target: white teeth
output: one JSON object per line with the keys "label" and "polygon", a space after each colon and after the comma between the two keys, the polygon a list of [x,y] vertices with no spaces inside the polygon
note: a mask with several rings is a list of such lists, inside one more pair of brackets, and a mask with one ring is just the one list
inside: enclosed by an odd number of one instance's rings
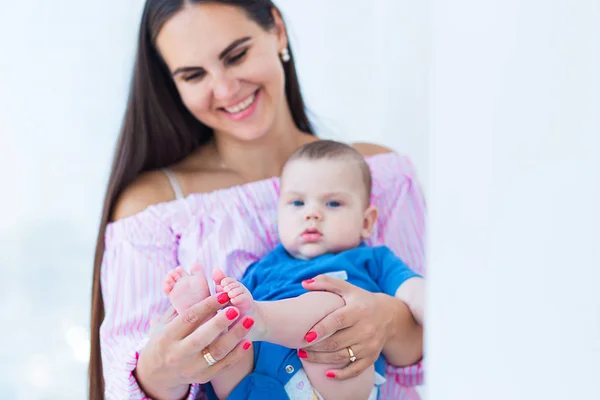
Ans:
{"label": "white teeth", "polygon": [[238,113],[248,108],[253,102],[257,94],[253,94],[245,100],[232,107],[228,107],[224,109],[230,113]]}

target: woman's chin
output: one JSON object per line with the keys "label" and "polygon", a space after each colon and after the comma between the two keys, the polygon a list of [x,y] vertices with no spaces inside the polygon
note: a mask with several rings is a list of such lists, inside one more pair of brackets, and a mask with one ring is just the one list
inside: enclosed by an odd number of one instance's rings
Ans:
{"label": "woman's chin", "polygon": [[262,130],[247,130],[249,131],[236,132],[231,135],[233,136],[240,141],[245,142],[257,142],[266,137],[266,132]]}
{"label": "woman's chin", "polygon": [[240,142],[244,142],[248,143],[257,142],[263,139],[267,136],[267,129],[260,127],[253,127],[241,128],[237,127],[239,128],[228,131],[221,131],[221,135],[225,136]]}

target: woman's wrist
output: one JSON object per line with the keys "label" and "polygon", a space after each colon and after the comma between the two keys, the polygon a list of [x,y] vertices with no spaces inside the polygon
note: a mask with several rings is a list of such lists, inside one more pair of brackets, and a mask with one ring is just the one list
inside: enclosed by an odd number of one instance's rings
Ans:
{"label": "woman's wrist", "polygon": [[398,328],[402,319],[402,313],[398,306],[396,299],[390,296],[383,293],[377,293],[374,295],[378,298],[379,307],[384,310],[390,310],[385,314],[389,317],[384,321],[383,330],[385,333],[385,342],[386,344],[393,340],[393,338],[397,336],[398,332]]}
{"label": "woman's wrist", "polygon": [[147,352],[140,351],[138,362],[133,374],[141,390],[150,398],[154,400],[182,400],[186,398],[190,389],[190,384],[174,384],[167,379],[155,368],[150,367],[158,364],[150,361]]}
{"label": "woman's wrist", "polygon": [[408,306],[402,301],[394,297],[383,294],[381,294],[382,307],[390,311],[390,318],[384,327],[386,334],[386,340],[383,349],[383,353],[389,363],[400,367],[414,364],[422,358],[423,350],[423,329],[415,320]]}

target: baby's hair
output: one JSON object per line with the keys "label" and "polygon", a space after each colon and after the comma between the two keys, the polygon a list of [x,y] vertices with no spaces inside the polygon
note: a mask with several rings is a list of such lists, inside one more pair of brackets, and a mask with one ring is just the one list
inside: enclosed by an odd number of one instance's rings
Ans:
{"label": "baby's hair", "polygon": [[319,140],[307,144],[299,148],[289,159],[287,163],[300,159],[315,160],[330,160],[343,159],[355,165],[360,169],[365,187],[367,206],[370,202],[372,184],[372,180],[370,168],[364,158],[356,149],[349,145],[340,142],[329,140]]}

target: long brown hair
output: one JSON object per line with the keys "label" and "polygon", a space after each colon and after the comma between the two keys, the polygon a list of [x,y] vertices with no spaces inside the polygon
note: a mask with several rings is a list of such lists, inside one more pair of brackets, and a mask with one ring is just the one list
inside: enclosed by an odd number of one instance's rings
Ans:
{"label": "long brown hair", "polygon": [[[104,251],[104,235],[116,201],[122,191],[143,172],[165,167],[185,158],[196,148],[208,142],[213,134],[211,129],[197,120],[185,107],[155,45],[156,36],[165,22],[187,3],[198,3],[209,2],[237,6],[266,31],[274,27],[273,10],[275,6],[271,0],[147,0],[142,14],[135,62],[127,105],[115,153],[104,201],[94,261],[91,322],[91,351],[89,369],[89,399],[94,400],[104,399],[104,385],[99,334],[99,330],[104,317],[104,308],[100,283],[100,268]],[[295,125],[305,133],[314,134],[301,93],[292,52],[290,62],[284,63],[286,96]]]}

